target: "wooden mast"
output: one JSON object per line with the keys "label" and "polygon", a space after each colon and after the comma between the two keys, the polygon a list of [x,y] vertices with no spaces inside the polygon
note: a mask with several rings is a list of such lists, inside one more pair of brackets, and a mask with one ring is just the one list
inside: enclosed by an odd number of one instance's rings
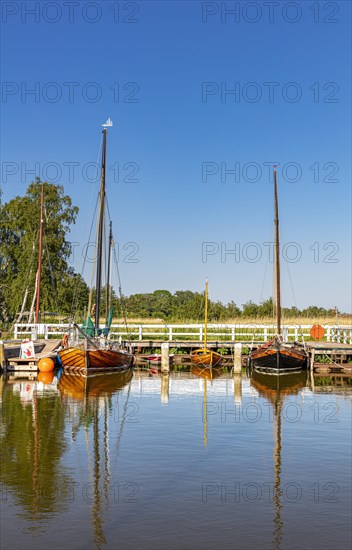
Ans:
{"label": "wooden mast", "polygon": [[208,279],[206,279],[205,294],[205,311],[204,330],[204,349],[206,349],[207,345],[207,327],[208,307]]}
{"label": "wooden mast", "polygon": [[95,321],[95,329],[97,333],[99,328],[101,293],[102,256],[103,234],[105,215],[105,176],[106,154],[106,142],[107,128],[103,126],[103,132],[102,162],[99,201],[100,199],[97,239],[97,254],[96,277],[96,298]]}
{"label": "wooden mast", "polygon": [[280,255],[279,232],[278,200],[277,181],[276,165],[274,168],[274,200],[275,204],[274,206],[275,216],[274,220],[275,232],[275,269],[276,291],[276,312],[277,334],[281,334],[281,301],[280,278]]}
{"label": "wooden mast", "polygon": [[38,324],[39,322],[40,295],[41,279],[42,257],[42,247],[43,229],[43,225],[44,219],[43,221],[44,201],[44,185],[42,181],[41,190],[40,215],[39,237],[38,256],[37,284],[36,308],[35,319],[35,323]]}
{"label": "wooden mast", "polygon": [[110,307],[110,275],[111,263],[111,259],[112,239],[113,241],[112,234],[112,221],[110,221],[109,228],[109,234],[108,255],[107,275],[106,294],[106,320],[108,320]]}

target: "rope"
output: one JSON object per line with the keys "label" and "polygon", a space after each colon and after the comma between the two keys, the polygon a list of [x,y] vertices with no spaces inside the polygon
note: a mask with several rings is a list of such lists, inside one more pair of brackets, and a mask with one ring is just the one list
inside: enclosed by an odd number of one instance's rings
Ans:
{"label": "rope", "polygon": [[[21,296],[23,296],[26,288],[26,284],[28,287],[29,281],[30,277],[31,279],[31,274],[33,267],[33,262],[36,246],[36,245],[38,238],[39,230],[37,230],[35,234],[35,238],[32,242],[32,251],[29,263],[28,262],[28,267],[27,276],[23,285]],[[13,332],[15,323],[16,323],[16,319],[15,319],[10,328],[10,332]],[[18,300],[16,309],[17,311],[20,302],[20,298]],[[19,293],[18,298],[19,298],[20,295]]]}
{"label": "rope", "polygon": [[118,259],[117,259],[115,243],[114,238],[113,240],[113,254],[114,262],[117,273],[119,285],[118,289],[120,298],[121,310],[123,316],[128,343],[131,344],[131,337],[128,326],[127,320],[126,311],[123,294],[122,293],[121,281],[120,274],[118,266]]}
{"label": "rope", "polygon": [[[131,335],[129,331],[127,320],[126,309],[123,295],[122,291],[121,278],[119,269],[118,264],[118,259],[116,251],[115,240],[112,233],[113,253],[113,262],[115,266],[116,271],[118,280],[118,290],[120,299],[121,311],[124,321],[125,328],[127,335],[127,339],[130,346],[131,344]],[[110,223],[111,219],[109,205],[107,197],[106,199],[106,209],[108,216],[108,222]],[[117,299],[115,301],[116,305],[118,305]],[[111,288],[112,286],[110,281]]]}
{"label": "rope", "polygon": [[[75,315],[77,307],[78,299],[78,288],[79,280],[77,277],[76,285],[75,285],[73,302],[71,310],[71,315],[75,320]],[[88,243],[92,242],[91,241],[91,238],[96,212],[97,214],[98,200],[99,199],[97,196],[94,215],[91,222],[91,225],[88,238]],[[84,272],[87,259],[88,247],[86,250],[80,275],[83,279],[83,274]],[[90,288],[90,296],[89,300],[91,303],[91,297],[92,281],[94,273],[94,269],[92,269],[92,276]],[[90,313],[90,309],[89,308],[88,313],[89,314]]]}
{"label": "rope", "polygon": [[[71,317],[75,318],[77,308],[78,298],[78,289],[79,279],[77,278],[76,284],[74,290],[74,294],[73,301],[71,309]],[[92,219],[88,239],[88,243],[90,243],[95,217],[97,212],[97,208],[99,197],[97,195],[93,218]],[[96,182],[93,182],[91,189],[88,211],[92,211],[93,197],[96,193]],[[98,166],[100,155],[101,157],[103,135],[101,135],[98,151],[96,163]],[[90,306],[88,309],[88,316],[91,309],[91,300],[92,284],[94,273],[94,269],[92,269],[89,302]],[[85,265],[87,260],[87,249],[86,251],[82,267],[80,274],[82,278],[85,269]],[[89,226],[87,219],[86,228],[83,234],[87,234],[87,230]]]}
{"label": "rope", "polygon": [[[334,361],[333,361],[331,356],[329,357],[325,352],[324,354],[320,354],[318,355],[322,355],[326,357],[330,362],[330,364],[333,364],[340,368],[341,368],[341,364],[339,364]],[[326,363],[318,363],[318,364],[323,366],[328,364]]]}
{"label": "rope", "polygon": [[58,304],[58,299],[56,290],[55,285],[55,280],[50,259],[49,251],[47,241],[46,235],[44,235],[44,243],[48,259],[49,269],[51,280],[53,293],[54,299],[54,303],[56,311],[60,310],[59,309]]}
{"label": "rope", "polygon": [[[295,308],[297,309],[297,303],[293,284],[289,263],[286,259],[285,261],[286,267],[287,269],[289,284],[292,295],[293,303]],[[298,324],[298,327],[300,334],[305,349],[305,343],[303,331],[301,324]]]}

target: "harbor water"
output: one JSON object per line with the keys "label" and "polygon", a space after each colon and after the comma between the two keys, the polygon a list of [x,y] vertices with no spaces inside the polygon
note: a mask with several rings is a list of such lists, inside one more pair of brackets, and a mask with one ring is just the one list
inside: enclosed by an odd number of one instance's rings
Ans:
{"label": "harbor water", "polygon": [[347,374],[311,375],[306,372],[281,376],[243,372],[239,375],[223,369],[210,379],[203,372],[184,369],[163,375],[155,369],[85,378],[62,373],[26,377],[13,374],[1,377],[1,548],[32,549],[76,549],[115,548],[152,550],[177,549],[261,549],[349,550],[351,546],[351,415],[352,380]]}

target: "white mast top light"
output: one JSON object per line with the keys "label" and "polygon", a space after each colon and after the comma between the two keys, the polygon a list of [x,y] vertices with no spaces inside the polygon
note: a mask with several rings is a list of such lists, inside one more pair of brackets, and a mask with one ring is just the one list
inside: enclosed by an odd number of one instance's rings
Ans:
{"label": "white mast top light", "polygon": [[113,123],[111,119],[110,120],[110,116],[104,124],[102,124],[102,127],[108,128],[106,127],[112,127],[113,125]]}

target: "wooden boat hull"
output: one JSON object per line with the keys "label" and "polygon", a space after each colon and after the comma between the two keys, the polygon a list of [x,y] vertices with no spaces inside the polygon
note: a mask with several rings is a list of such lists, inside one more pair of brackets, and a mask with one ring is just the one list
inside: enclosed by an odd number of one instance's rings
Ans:
{"label": "wooden boat hull", "polygon": [[211,368],[219,364],[222,360],[222,356],[216,352],[208,349],[198,349],[191,352],[190,357],[193,364],[198,366],[207,367]]}
{"label": "wooden boat hull", "polygon": [[132,354],[118,350],[90,349],[86,350],[78,347],[69,347],[58,352],[59,359],[64,369],[85,374],[96,372],[106,372],[111,371],[122,372],[127,370],[133,366],[134,358]]}
{"label": "wooden boat hull", "polygon": [[285,371],[285,372],[299,370],[305,368],[307,363],[307,355],[305,351],[293,345],[283,344],[275,342],[269,346],[265,345],[258,348],[250,354],[250,362],[253,367],[257,369],[276,371],[276,372]]}

